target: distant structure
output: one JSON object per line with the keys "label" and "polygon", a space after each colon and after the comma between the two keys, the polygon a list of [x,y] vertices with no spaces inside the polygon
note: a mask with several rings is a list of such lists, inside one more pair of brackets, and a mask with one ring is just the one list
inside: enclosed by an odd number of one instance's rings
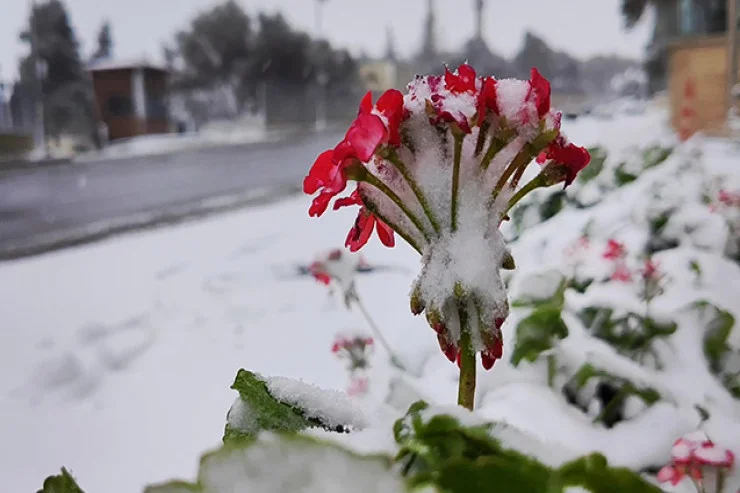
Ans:
{"label": "distant structure", "polygon": [[168,70],[144,60],[121,61],[103,60],[92,64],[88,67],[93,85],[98,119],[106,126],[107,140],[114,140],[149,134],[169,133],[169,120],[167,104]]}
{"label": "distant structure", "polygon": [[474,34],[472,38],[465,44],[462,54],[465,60],[475,67],[479,72],[484,73],[495,74],[499,77],[506,77],[514,75],[513,70],[508,61],[499,55],[493,53],[484,39],[483,34],[484,0],[474,0],[475,17]]}

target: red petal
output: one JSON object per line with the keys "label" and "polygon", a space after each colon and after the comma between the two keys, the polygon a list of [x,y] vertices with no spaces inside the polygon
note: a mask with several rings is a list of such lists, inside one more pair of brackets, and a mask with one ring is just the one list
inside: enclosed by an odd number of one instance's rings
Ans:
{"label": "red petal", "polygon": [[335,201],[333,208],[334,210],[338,210],[339,208],[348,206],[357,205],[361,205],[363,204],[359,193],[359,189],[355,189],[349,196],[340,198]]}
{"label": "red petal", "polygon": [[372,110],[373,106],[372,99],[372,94],[369,90],[362,99],[359,108],[358,115],[365,114],[369,114]]}
{"label": "red petal", "polygon": [[376,224],[376,230],[381,243],[387,247],[391,248],[395,246],[395,242],[394,233],[393,229],[386,224],[380,220],[376,218],[375,222]]}
{"label": "red petal", "polygon": [[376,107],[381,114],[386,117],[388,121],[389,143],[394,146],[398,147],[401,143],[399,131],[400,124],[403,119],[404,115],[403,94],[399,91],[395,89],[389,89],[382,94],[377,103]]}
{"label": "red petal", "polygon": [[483,80],[481,90],[479,94],[477,105],[477,109],[479,117],[479,124],[485,117],[488,111],[498,114],[500,113],[497,97],[497,88],[496,90],[497,82],[493,77],[488,77]]}
{"label": "red petal", "polygon": [[536,68],[531,68],[531,74],[530,83],[535,95],[535,100],[538,114],[541,119],[543,117],[549,112],[551,104],[551,87],[549,81],[544,78]]}
{"label": "red petal", "polygon": [[355,252],[364,246],[367,242],[373,230],[375,221],[374,217],[364,206],[359,212],[354,225],[348,234],[346,239],[345,246],[349,247],[350,251]]}
{"label": "red petal", "polygon": [[342,162],[348,159],[356,158],[357,156],[355,149],[349,141],[345,139],[336,146],[333,151],[332,155],[332,159],[337,163]]}
{"label": "red petal", "polygon": [[475,88],[476,74],[474,69],[469,65],[463,64],[458,67],[456,74],[451,73],[447,67],[445,69],[445,78],[446,88],[452,93],[457,94],[465,92],[474,92]]}
{"label": "red petal", "polygon": [[538,164],[544,164],[547,159],[547,153],[543,151],[538,155],[536,160]]}
{"label": "red petal", "polygon": [[485,370],[490,370],[494,365],[497,360],[496,358],[492,357],[489,353],[485,352],[481,353],[481,359],[482,365]]}
{"label": "red petal", "polygon": [[321,153],[317,158],[311,168],[308,175],[304,178],[303,187],[304,193],[309,194],[313,194],[327,182],[330,181],[330,174],[336,165],[332,160],[333,150],[328,150]]}
{"label": "red petal", "polygon": [[309,209],[309,216],[313,217],[317,217],[322,215],[326,210],[330,201],[335,194],[322,192],[313,200],[311,205]]}
{"label": "red petal", "polygon": [[364,162],[369,161],[376,149],[387,137],[387,130],[379,117],[371,114],[360,114],[347,132],[347,139],[354,149],[359,159]]}

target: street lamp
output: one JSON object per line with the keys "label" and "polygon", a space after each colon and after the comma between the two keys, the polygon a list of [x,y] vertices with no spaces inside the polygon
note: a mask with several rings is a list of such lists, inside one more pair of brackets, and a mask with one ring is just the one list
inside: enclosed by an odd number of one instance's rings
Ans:
{"label": "street lamp", "polygon": [[727,87],[728,111],[736,107],[738,96],[735,94],[736,90],[738,67],[738,0],[727,0],[727,29],[728,55],[727,66],[728,70],[727,77]]}
{"label": "street lamp", "polygon": [[[328,81],[328,74],[326,73],[322,57],[317,58],[318,69],[317,80],[319,92],[317,99],[316,108],[315,129],[319,131],[326,129],[326,88]],[[327,0],[315,0],[315,20],[316,38],[317,42],[321,40],[323,36],[322,27],[322,21],[323,7]]]}

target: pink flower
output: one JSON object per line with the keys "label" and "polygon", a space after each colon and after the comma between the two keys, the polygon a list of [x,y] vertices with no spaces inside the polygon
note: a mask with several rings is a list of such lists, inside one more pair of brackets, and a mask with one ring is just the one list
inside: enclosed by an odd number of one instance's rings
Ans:
{"label": "pink flower", "polygon": [[628,267],[624,263],[620,263],[616,264],[613,272],[611,276],[611,280],[621,282],[628,282],[632,281],[632,274]]}
{"label": "pink flower", "polygon": [[675,441],[671,451],[671,464],[664,466],[659,472],[657,478],[659,482],[669,482],[675,486],[688,476],[695,480],[701,480],[708,468],[721,472],[733,467],[735,458],[733,452],[715,444],[700,432],[695,432],[686,435]]}
{"label": "pink flower", "polygon": [[615,260],[623,258],[626,254],[626,250],[624,244],[614,239],[609,239],[605,250],[603,254],[603,258],[610,260]]}

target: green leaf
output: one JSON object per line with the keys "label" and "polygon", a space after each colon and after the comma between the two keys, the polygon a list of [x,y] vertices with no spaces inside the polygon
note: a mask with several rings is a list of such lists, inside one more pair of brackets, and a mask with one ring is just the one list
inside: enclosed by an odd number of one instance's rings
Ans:
{"label": "green leaf", "polygon": [[607,158],[607,154],[605,149],[597,146],[598,147],[592,147],[588,149],[591,159],[590,164],[577,175],[577,179],[582,183],[586,183],[596,178],[600,174],[604,167],[605,162]]}
{"label": "green leaf", "polygon": [[619,188],[634,181],[638,178],[637,175],[631,173],[626,171],[626,163],[623,162],[615,168],[614,173],[615,180]]}
{"label": "green leaf", "polygon": [[145,488],[144,493],[200,493],[204,491],[199,485],[181,481],[173,481],[157,485],[153,485]]}
{"label": "green leaf", "polygon": [[535,361],[543,351],[551,349],[556,338],[561,339],[567,337],[568,329],[561,317],[562,306],[557,306],[553,304],[545,304],[536,308],[530,315],[519,322],[516,329],[516,343],[511,359],[512,364],[516,366],[523,360]]}
{"label": "green leaf", "polygon": [[551,270],[528,277],[523,283],[525,285],[532,285],[539,286],[546,285],[555,287],[549,294],[542,295],[545,293],[537,292],[522,292],[517,300],[512,301],[511,306],[515,308],[524,307],[538,307],[544,305],[551,305],[560,309],[564,308],[565,298],[565,291],[569,283],[560,272]]}
{"label": "green leaf", "polygon": [[238,391],[241,401],[233,406],[229,412],[223,440],[227,442],[236,441],[241,442],[248,441],[261,431],[266,430],[288,432],[297,432],[306,428],[321,427],[330,431],[343,431],[329,425],[318,418],[306,415],[302,410],[280,401],[273,397],[270,393],[265,382],[254,373],[241,369],[238,373],[234,383],[231,388]]}
{"label": "green leaf", "polygon": [[518,454],[503,454],[498,456],[481,457],[475,460],[454,460],[444,465],[439,472],[439,478],[437,484],[445,491],[452,493],[464,493],[492,491],[495,484],[495,491],[504,491],[508,493],[547,493],[552,473],[547,467],[534,460]]}
{"label": "green leaf", "polygon": [[37,492],[39,493],[85,493],[78,485],[72,475],[64,468],[61,469],[61,474],[53,476],[47,477],[43,484],[43,488]]}
{"label": "green leaf", "polygon": [[645,149],[643,152],[643,169],[646,170],[656,166],[664,162],[672,153],[673,149],[671,148],[665,148],[658,145],[654,145]]}
{"label": "green leaf", "polygon": [[705,322],[703,348],[705,356],[709,363],[711,370],[716,374],[722,372],[722,361],[724,357],[731,349],[728,340],[735,323],[735,318],[731,313],[716,306],[705,300],[701,300],[693,304],[693,308]]}
{"label": "green leaf", "polygon": [[539,205],[539,210],[541,221],[545,221],[557,215],[565,206],[567,197],[566,192],[561,190],[552,193]]}
{"label": "green leaf", "polygon": [[609,467],[605,457],[599,454],[592,454],[563,465],[556,472],[556,481],[563,490],[569,486],[580,486],[597,493],[621,493],[625,492],[636,493],[659,493],[663,490],[647,482],[636,473],[626,468],[617,468]]}

